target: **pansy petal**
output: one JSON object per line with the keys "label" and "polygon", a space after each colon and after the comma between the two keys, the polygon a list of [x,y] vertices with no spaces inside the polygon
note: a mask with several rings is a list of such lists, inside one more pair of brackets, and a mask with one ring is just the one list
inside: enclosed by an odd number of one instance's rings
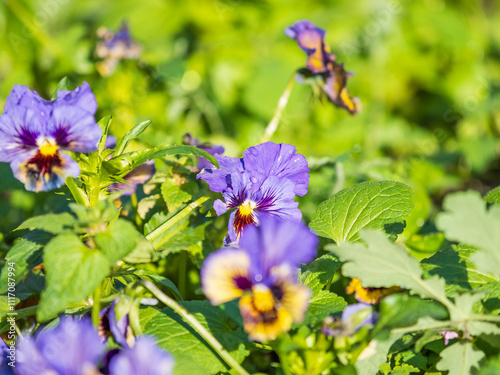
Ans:
{"label": "pansy petal", "polygon": [[27,108],[36,109],[37,114],[44,117],[48,116],[50,112],[52,107],[52,103],[40,97],[36,91],[30,90],[27,86],[21,85],[14,85],[6,100],[4,108],[4,113],[18,106],[23,106]]}
{"label": "pansy petal", "polygon": [[11,168],[15,177],[24,184],[27,190],[36,192],[47,191],[57,188],[63,185],[67,177],[77,177],[80,172],[79,165],[67,155],[59,151],[53,157],[47,158],[40,154],[37,148],[33,150],[20,154],[11,162]]}
{"label": "pansy petal", "polygon": [[149,375],[171,375],[173,370],[174,362],[173,358],[166,352],[157,346],[154,339],[150,337],[144,336],[139,338],[134,346],[123,350],[111,358],[109,365],[109,375],[136,375],[140,374]]}
{"label": "pansy petal", "polygon": [[240,184],[244,179],[239,175],[245,172],[243,165],[242,159],[223,156],[215,154],[215,157],[219,164],[219,168],[205,169],[200,172],[197,176],[198,179],[202,179],[208,183],[211,190],[215,192],[222,192],[235,190],[239,187],[235,184]]}
{"label": "pansy petal", "polygon": [[19,374],[32,375],[49,374],[54,372],[54,370],[42,355],[33,337],[26,335],[24,339],[20,340],[16,349],[16,369]]}
{"label": "pansy petal", "polygon": [[328,48],[324,43],[324,38],[326,34],[325,30],[315,26],[311,21],[299,21],[292,26],[285,29],[285,34],[290,37],[297,40],[299,47],[308,54],[307,66],[310,71],[314,73],[320,73],[327,70],[327,63],[333,57],[330,57]]}
{"label": "pansy petal", "polygon": [[258,275],[264,278],[269,278],[272,268],[282,265],[288,265],[294,268],[302,263],[306,263],[312,260],[316,254],[318,241],[316,235],[310,231],[308,227],[303,223],[290,220],[282,220],[269,216],[265,216],[260,219],[259,226],[248,226],[243,232],[240,239],[240,247],[248,252],[251,260],[251,274],[253,278]]}
{"label": "pansy petal", "polygon": [[219,199],[217,199],[214,203],[213,207],[216,212],[217,216],[219,216],[226,212],[227,212],[228,208],[226,203]]}
{"label": "pansy petal", "polygon": [[298,208],[298,203],[293,200],[295,196],[294,189],[294,184],[288,179],[275,177],[273,176],[266,179],[262,185],[258,193],[254,198],[256,203],[256,210],[259,214],[263,213],[284,218],[300,221],[302,216],[301,212]]}
{"label": "pansy petal", "polygon": [[47,131],[56,141],[57,145],[62,148],[74,151],[86,153],[96,151],[98,143],[102,133],[102,129],[95,121],[94,117],[86,111],[76,106],[62,106],[54,108],[51,117],[48,122]]}
{"label": "pansy petal", "polygon": [[208,256],[204,262],[201,272],[201,279],[203,292],[213,305],[218,305],[235,299],[243,295],[244,291],[251,288],[251,284],[248,277],[248,273],[250,262],[248,255],[245,251],[237,249],[222,248]]}
{"label": "pansy petal", "polygon": [[311,290],[304,285],[297,284],[296,277],[296,272],[293,272],[291,268],[286,266],[279,266],[271,270],[271,274],[275,277],[273,284],[273,288],[278,289],[278,292],[274,292],[279,296],[279,302],[283,308],[287,310],[293,318],[294,322],[299,323],[303,320],[308,307],[311,294]]}
{"label": "pansy petal", "polygon": [[57,91],[57,98],[55,102],[55,106],[75,106],[80,108],[91,114],[92,116],[95,115],[97,108],[97,102],[94,95],[91,90],[87,82],[83,82],[81,87],[77,87],[76,89],[71,91],[63,90]]}
{"label": "pansy petal", "polygon": [[37,147],[37,140],[44,131],[41,118],[31,109],[22,106],[18,106],[13,108],[7,113],[0,115],[0,162],[10,162],[15,159],[18,155]]}
{"label": "pansy petal", "polygon": [[122,195],[131,195],[135,193],[139,184],[145,184],[156,172],[153,159],[144,163],[135,168],[123,177],[126,182],[113,184],[108,188],[112,189],[116,189],[121,191]]}
{"label": "pansy petal", "polygon": [[262,184],[268,176],[273,176],[287,178],[291,180],[294,184],[294,190],[295,194],[302,196],[306,194],[308,190],[309,178],[309,169],[308,164],[304,156],[296,153],[296,147],[286,144],[278,144],[271,142],[267,142],[256,146],[251,147],[244,152],[244,163],[251,176],[251,180],[254,185]]}
{"label": "pansy petal", "polygon": [[50,331],[43,331],[37,338],[37,344],[43,357],[51,367],[55,370],[57,374],[77,374],[82,373],[83,368],[92,369],[98,363],[104,353],[104,346],[97,332],[94,328],[90,319],[83,319],[79,321],[68,318],[63,318],[57,327]]}

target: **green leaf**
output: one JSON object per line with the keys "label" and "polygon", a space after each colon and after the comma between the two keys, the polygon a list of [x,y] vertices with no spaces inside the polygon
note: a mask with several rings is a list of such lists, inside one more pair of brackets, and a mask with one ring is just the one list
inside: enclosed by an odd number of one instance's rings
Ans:
{"label": "green leaf", "polygon": [[52,213],[31,218],[22,223],[16,230],[29,229],[37,229],[42,230],[46,232],[54,234],[58,234],[68,229],[73,227],[76,223],[74,216],[69,213],[65,212],[66,213],[54,214]]}
{"label": "green leaf", "polygon": [[104,254],[97,250],[91,249],[84,245],[75,234],[62,234],[49,241],[44,250],[44,264],[46,272],[46,288],[42,294],[37,313],[37,321],[43,322],[53,318],[70,304],[83,301],[85,297],[90,295],[109,273],[110,265]]}
{"label": "green leaf", "polygon": [[361,237],[368,247],[358,243],[344,243],[338,246],[331,244],[326,246],[327,250],[331,251],[347,263],[343,265],[342,271],[345,276],[360,279],[364,287],[382,287],[401,286],[425,298],[433,298],[441,302],[446,301],[444,280],[435,277],[424,280],[422,278],[422,271],[417,260],[410,256],[404,248],[391,242],[380,232],[366,230],[361,233]]}
{"label": "green leaf", "polygon": [[485,203],[478,192],[470,191],[466,192],[449,195],[445,198],[443,206],[446,212],[439,214],[436,220],[437,227],[442,230],[448,239],[474,246],[481,250],[470,256],[478,271],[500,275],[500,229],[500,206],[496,205],[492,206],[488,212],[486,209]]}
{"label": "green leaf", "polygon": [[342,264],[340,261],[330,254],[326,254],[321,257],[316,259],[311,263],[300,273],[299,278],[300,282],[308,287],[315,292],[317,292],[323,288],[335,274]]}
{"label": "green leaf", "polygon": [[446,290],[448,294],[458,291],[470,290],[494,281],[499,281],[498,277],[490,273],[479,272],[469,260],[470,256],[478,250],[465,245],[459,245],[457,246],[448,246],[435,254],[429,258],[423,260],[421,263],[422,268],[430,274],[438,276],[446,280]]}
{"label": "green leaf", "polygon": [[67,76],[65,76],[57,84],[55,92],[52,94],[50,100],[54,100],[57,99],[57,93],[58,91],[62,91],[71,90],[71,86],[72,86],[69,81]]}
{"label": "green leaf", "polygon": [[101,127],[102,131],[102,134],[99,141],[98,146],[98,153],[100,156],[105,148],[105,145],[110,126],[111,124],[112,116],[106,116],[99,120],[97,124]]}
{"label": "green leaf", "polygon": [[405,293],[397,293],[386,297],[381,300],[380,307],[380,317],[374,330],[374,334],[388,333],[394,328],[411,326],[416,324],[420,318],[428,316],[438,320],[447,319],[449,315],[447,309],[440,304],[432,301],[426,301],[414,296],[410,296]]}
{"label": "green leaf", "polygon": [[177,296],[179,300],[183,299],[178,289],[174,283],[170,280],[149,270],[143,269],[137,269],[134,273],[134,274],[143,279],[148,279],[153,281],[166,287],[176,294],[176,298]]}
{"label": "green leaf", "polygon": [[161,190],[162,196],[170,212],[175,211],[185,203],[191,200],[192,194],[198,187],[197,183],[192,182],[181,185],[176,184],[170,180],[168,180],[161,184]]}
{"label": "green leaf", "polygon": [[496,375],[500,374],[500,356],[496,356],[492,358],[489,358],[485,365],[481,366],[480,370],[479,375]]}
{"label": "green leaf", "polygon": [[313,294],[310,300],[309,308],[308,308],[305,319],[305,324],[311,324],[323,321],[328,315],[338,313],[343,311],[347,305],[347,302],[341,297],[334,293],[330,292],[326,290],[319,290]]}
{"label": "green leaf", "polygon": [[[42,248],[53,236],[45,232],[37,230],[34,230],[23,237],[10,249],[6,256],[6,263],[13,262],[15,263],[15,277],[16,283],[25,278],[31,269],[38,265],[42,262]],[[3,267],[1,272],[0,283],[0,293],[5,293],[8,288],[7,282],[8,276],[8,267]]]}
{"label": "green leaf", "polygon": [[404,219],[410,214],[414,206],[413,198],[414,192],[410,187],[402,183],[393,181],[381,181],[379,182],[364,182],[343,190],[335,194],[328,200],[320,204],[313,216],[310,226],[319,236],[330,238],[339,243],[354,239],[356,234],[363,228],[374,229],[388,229],[392,231],[397,223],[402,231]]}
{"label": "green leaf", "polygon": [[146,130],[146,128],[150,125],[152,121],[151,120],[147,120],[135,126],[124,135],[117,144],[116,147],[116,151],[115,156],[119,156],[123,153],[130,142],[137,137]]}
{"label": "green leaf", "polygon": [[440,354],[441,360],[437,363],[436,368],[441,371],[449,371],[449,375],[468,375],[472,373],[472,369],[479,370],[479,363],[485,355],[482,351],[476,349],[470,341],[463,340],[446,347]]}
{"label": "green leaf", "polygon": [[386,361],[388,352],[391,347],[396,340],[398,340],[401,335],[397,334],[398,335],[392,335],[385,340],[371,340],[368,346],[362,351],[357,360],[355,364],[356,369],[358,374],[368,375],[371,374],[377,374],[381,365]]}
{"label": "green leaf", "polygon": [[491,190],[484,198],[485,201],[492,204],[496,204],[500,203],[500,186]]}
{"label": "green leaf", "polygon": [[[167,308],[160,310],[149,307],[141,310],[140,319],[144,334],[155,336],[158,344],[169,352],[175,359],[174,374],[202,375],[224,373],[229,371],[224,363],[198,334],[174,312]],[[234,323],[230,320],[220,308],[212,306],[208,301],[193,301],[189,302],[181,302],[182,306],[195,316],[215,337],[240,364],[249,353],[249,340],[240,327],[236,328]]]}
{"label": "green leaf", "polygon": [[140,233],[135,229],[134,225],[127,221],[122,219],[118,219],[110,222],[105,231],[97,233],[94,238],[96,244],[102,251],[110,264],[114,264],[117,261],[122,259],[134,250],[140,238]]}

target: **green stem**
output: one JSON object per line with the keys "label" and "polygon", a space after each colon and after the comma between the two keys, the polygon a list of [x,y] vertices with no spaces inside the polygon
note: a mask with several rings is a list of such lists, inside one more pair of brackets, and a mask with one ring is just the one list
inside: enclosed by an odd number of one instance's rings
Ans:
{"label": "green stem", "polygon": [[143,224],[142,219],[139,215],[138,210],[138,202],[136,193],[134,192],[130,197],[132,206],[134,211],[135,220],[137,227],[141,230],[142,230],[142,226]]}
{"label": "green stem", "polygon": [[73,197],[76,203],[88,207],[90,206],[90,202],[89,202],[88,198],[81,189],[77,186],[73,177],[68,177],[65,182]]}
{"label": "green stem", "polygon": [[230,367],[238,374],[243,375],[249,375],[249,373],[232,357],[230,353],[226,351],[222,345],[199,321],[191,314],[174,300],[165,294],[151,282],[143,279],[141,282],[145,287],[151,291],[155,297],[182,317],[213,349],[225,362]]}
{"label": "green stem", "polygon": [[187,253],[186,251],[182,251],[179,255],[180,256],[179,263],[178,284],[178,288],[180,295],[184,297],[186,294],[187,265]]}
{"label": "green stem", "polygon": [[93,294],[93,302],[91,315],[92,317],[92,321],[95,327],[99,329],[100,319],[100,307],[101,297],[102,287],[100,283],[97,288],[95,290]]}
{"label": "green stem", "polygon": [[345,181],[345,174],[343,166],[343,163],[339,162],[335,162],[336,177],[336,181],[334,186],[333,193],[334,194],[341,190],[344,185]]}
{"label": "green stem", "polygon": [[280,360],[281,368],[284,375],[292,375],[290,371],[288,358],[286,354],[287,353],[285,353],[281,351],[276,351]]}
{"label": "green stem", "polygon": [[[154,230],[145,236],[147,240],[152,242],[157,239],[161,235],[166,232],[173,226],[183,219],[187,217],[193,210],[201,205],[205,202],[210,199],[210,196],[203,196],[190,204],[176,215],[163,223],[158,227]],[[154,247],[158,247],[161,243],[159,244],[153,244]]]}
{"label": "green stem", "polygon": [[272,119],[267,126],[264,134],[261,140],[261,144],[262,143],[269,141],[278,128],[278,125],[282,115],[282,113],[288,102],[291,91],[296,80],[295,73],[289,81],[285,89],[278,102],[278,105]]}

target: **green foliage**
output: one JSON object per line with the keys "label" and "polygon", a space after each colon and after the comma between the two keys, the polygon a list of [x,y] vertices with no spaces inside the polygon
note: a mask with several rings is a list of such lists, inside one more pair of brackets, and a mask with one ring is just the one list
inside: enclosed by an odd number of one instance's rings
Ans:
{"label": "green foliage", "polygon": [[380,182],[367,182],[358,184],[334,194],[330,199],[320,204],[312,219],[310,226],[318,235],[332,239],[337,243],[342,243],[351,239],[362,229],[387,229],[388,233],[400,234],[404,225],[403,218],[409,215],[414,206],[413,199],[413,192],[411,188],[401,183],[392,181],[382,181]]}
{"label": "green foliage", "polygon": [[470,191],[463,193],[457,193],[446,197],[443,206],[447,212],[441,213],[436,220],[437,225],[445,234],[448,239],[465,243],[476,247],[480,250],[471,255],[470,260],[480,272],[492,273],[495,275],[500,275],[500,231],[496,230],[500,227],[500,207],[496,205],[487,210],[481,196],[477,193]]}
{"label": "green foliage", "polygon": [[484,357],[484,353],[476,348],[475,348],[474,344],[468,341],[460,341],[444,349],[440,354],[442,360],[437,364],[437,369],[441,371],[449,371],[449,374],[454,374],[461,375],[470,374],[479,368],[479,363]]}
{"label": "green foliage", "polygon": [[[144,333],[156,337],[159,345],[170,352],[176,360],[174,372],[178,373],[201,374],[214,374],[227,371],[227,367],[221,360],[191,327],[187,324],[175,313],[169,309],[159,310],[148,308],[141,311],[141,326]],[[249,343],[247,338],[240,328],[235,330],[233,322],[217,307],[211,306],[208,301],[191,301],[180,304],[196,317],[240,363],[248,354]]]}
{"label": "green foliage", "polygon": [[37,314],[37,320],[44,322],[55,317],[71,304],[83,301],[86,296],[90,295],[109,273],[110,269],[110,264],[103,253],[96,249],[89,249],[75,234],[62,234],[50,241],[44,248],[44,266],[46,270],[46,280],[47,286],[42,294]]}

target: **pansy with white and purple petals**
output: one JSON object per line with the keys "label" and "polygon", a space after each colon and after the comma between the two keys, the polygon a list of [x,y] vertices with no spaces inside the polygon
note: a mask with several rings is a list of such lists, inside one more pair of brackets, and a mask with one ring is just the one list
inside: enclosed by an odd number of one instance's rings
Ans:
{"label": "pansy with white and purple petals", "polygon": [[215,155],[220,168],[205,169],[200,172],[197,177],[207,182],[212,191],[221,193],[225,201],[217,200],[213,203],[216,214],[220,215],[231,209],[236,209],[231,213],[228,228],[229,242],[233,243],[237,241],[242,231],[247,225],[254,224],[258,225],[261,218],[265,216],[273,216],[285,219],[300,221],[302,214],[298,207],[298,203],[294,201],[296,195],[302,196],[307,193],[309,178],[309,167],[304,156],[296,153],[295,147],[285,144],[277,144],[268,142],[250,148],[245,151],[242,159]]}
{"label": "pansy with white and purple petals", "polygon": [[260,226],[249,226],[243,230],[238,248],[223,248],[208,256],[203,265],[201,272],[202,291],[214,306],[239,298],[239,306],[245,329],[250,339],[260,341],[274,340],[282,332],[290,330],[292,323],[302,321],[308,306],[311,292],[308,287],[299,284],[297,278],[297,268],[300,264],[310,262],[316,254],[318,239],[303,223],[266,216],[262,218]]}
{"label": "pansy with white and purple petals", "polygon": [[86,153],[95,151],[102,132],[94,117],[97,107],[95,98],[88,84],[84,82],[82,86],[72,91],[57,91],[57,99],[50,101],[43,99],[34,91],[30,90],[25,86],[15,85],[6,102],[3,113],[0,117],[0,162],[6,162],[10,163],[14,176],[24,184],[27,190],[38,192],[52,190],[63,185],[67,177],[78,177],[80,170],[78,164],[68,155],[60,151],[65,150]]}

